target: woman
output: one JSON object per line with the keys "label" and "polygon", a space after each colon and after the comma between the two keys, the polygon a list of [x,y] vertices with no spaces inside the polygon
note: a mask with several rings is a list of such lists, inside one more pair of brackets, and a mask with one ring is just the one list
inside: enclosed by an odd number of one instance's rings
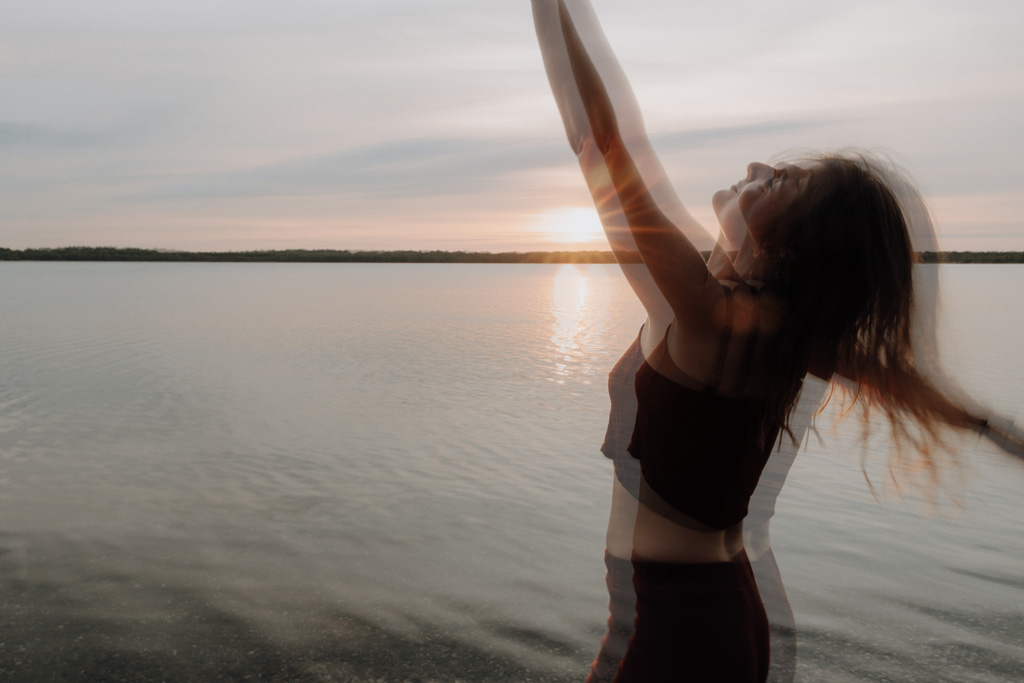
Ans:
{"label": "woman", "polygon": [[[910,343],[913,255],[905,209],[892,191],[897,182],[867,157],[834,155],[774,167],[754,162],[736,185],[715,194],[712,202],[723,232],[707,263],[698,248],[707,234],[674,197],[648,144],[624,79],[606,50],[586,2],[574,2],[571,13],[563,0],[533,0],[535,20],[548,74],[572,145],[578,155],[616,255],[637,251],[643,263],[623,269],[649,314],[636,343],[617,369],[619,375],[635,374],[637,407],[627,447],[642,471],[630,493],[628,465],[616,459],[617,484],[608,539],[609,558],[631,557],[636,600],[635,629],[614,680],[765,681],[769,670],[767,619],[745,550],[742,521],[779,433],[795,445],[800,427],[791,417],[806,374],[848,377],[864,410],[881,409],[889,419],[897,444],[908,443],[932,473],[943,427],[980,431],[1016,448],[1017,444],[956,403],[921,375]],[[622,562],[608,562],[615,622],[616,585],[621,585]],[[613,405],[613,425],[621,443],[625,410]],[[580,38],[577,21],[588,25],[586,40]],[[613,107],[608,81],[620,96]],[[598,658],[591,679],[601,678]]]}

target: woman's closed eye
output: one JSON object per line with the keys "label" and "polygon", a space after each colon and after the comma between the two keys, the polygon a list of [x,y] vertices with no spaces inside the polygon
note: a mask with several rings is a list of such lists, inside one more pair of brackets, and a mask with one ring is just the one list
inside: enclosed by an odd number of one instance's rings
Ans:
{"label": "woman's closed eye", "polygon": [[776,185],[776,183],[781,183],[787,179],[788,175],[788,169],[779,169],[781,170],[776,170],[772,177],[768,181],[767,185],[769,189],[770,189]]}

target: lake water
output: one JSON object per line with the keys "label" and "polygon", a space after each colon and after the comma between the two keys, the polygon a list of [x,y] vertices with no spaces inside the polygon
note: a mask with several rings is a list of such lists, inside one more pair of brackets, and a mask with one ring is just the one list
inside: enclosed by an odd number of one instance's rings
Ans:
{"label": "lake water", "polygon": [[[608,408],[606,373],[635,335],[643,314],[615,266],[538,265],[21,263],[0,263],[0,672],[2,681],[582,681],[597,647],[607,613],[602,557],[612,469],[599,452]],[[1021,681],[1024,670],[1024,468],[977,439],[965,440],[958,503],[934,509],[896,495],[871,457],[879,501],[867,489],[854,436],[822,428],[797,460],[773,521],[773,543],[798,623],[800,681]],[[974,395],[1014,417],[1024,406],[1024,267],[944,265],[942,338],[951,370]]]}

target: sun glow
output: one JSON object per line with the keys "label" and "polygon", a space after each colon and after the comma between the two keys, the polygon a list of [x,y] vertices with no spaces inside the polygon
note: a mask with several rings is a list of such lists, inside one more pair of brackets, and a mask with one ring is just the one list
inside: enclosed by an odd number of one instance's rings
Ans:
{"label": "sun glow", "polygon": [[[578,246],[584,246],[583,243],[603,241],[603,229],[599,218],[594,208],[574,207],[558,207],[547,211],[535,217],[532,229],[551,242],[562,243],[571,243]],[[600,246],[596,244],[589,246]]]}

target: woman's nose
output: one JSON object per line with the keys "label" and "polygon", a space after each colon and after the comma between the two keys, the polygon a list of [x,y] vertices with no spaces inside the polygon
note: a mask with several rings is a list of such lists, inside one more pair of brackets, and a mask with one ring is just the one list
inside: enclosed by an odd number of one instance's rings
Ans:
{"label": "woman's nose", "polygon": [[747,177],[748,181],[751,181],[763,178],[769,178],[774,176],[775,170],[773,167],[763,163],[757,162],[753,162],[748,165],[748,172]]}

